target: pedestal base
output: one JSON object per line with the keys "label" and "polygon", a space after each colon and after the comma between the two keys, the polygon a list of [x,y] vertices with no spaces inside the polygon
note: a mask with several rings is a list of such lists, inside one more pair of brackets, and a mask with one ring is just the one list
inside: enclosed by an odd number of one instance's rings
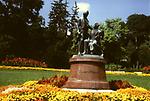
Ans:
{"label": "pedestal base", "polygon": [[69,80],[64,87],[65,88],[72,88],[85,89],[109,89],[109,84],[110,83],[106,82],[100,81],[102,82],[98,81],[80,81],[76,80],[78,81],[73,81]]}
{"label": "pedestal base", "polygon": [[67,88],[71,88],[88,89],[109,89],[109,84],[106,80],[106,77],[104,65],[105,62],[103,58],[99,56],[95,55],[90,55],[80,56],[76,55],[74,56],[70,59],[71,67],[71,71],[70,71],[71,73],[69,78],[65,85],[62,87]]}

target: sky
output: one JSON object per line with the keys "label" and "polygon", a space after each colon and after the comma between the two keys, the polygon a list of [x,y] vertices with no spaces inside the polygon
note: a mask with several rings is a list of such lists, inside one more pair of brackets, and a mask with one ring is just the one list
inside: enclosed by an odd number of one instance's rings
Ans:
{"label": "sky", "polygon": [[[82,17],[83,12],[87,11],[88,10],[90,12],[88,17],[90,24],[93,24],[97,22],[99,23],[103,22],[107,19],[120,18],[125,21],[127,21],[127,17],[132,14],[144,14],[148,16],[150,16],[150,0],[67,0],[68,2],[68,6],[69,6],[68,10],[71,11],[71,9],[73,6],[75,1],[76,1],[79,8],[79,17]],[[47,25],[48,20],[49,22],[48,16],[49,12],[51,9],[51,2],[52,4],[53,0],[44,0],[44,4],[42,9],[41,9],[40,13],[45,19]],[[66,0],[62,0],[64,1]]]}

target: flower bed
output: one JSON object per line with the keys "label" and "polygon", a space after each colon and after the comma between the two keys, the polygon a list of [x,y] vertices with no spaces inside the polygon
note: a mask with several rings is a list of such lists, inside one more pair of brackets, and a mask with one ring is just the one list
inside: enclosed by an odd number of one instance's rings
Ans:
{"label": "flower bed", "polygon": [[[65,85],[66,81],[67,83],[68,77],[66,76],[59,76],[61,77],[57,76],[56,76],[46,79],[40,80],[36,83],[41,84],[49,84],[60,88],[64,86],[62,85]],[[133,88],[133,87],[128,81],[116,80],[111,80],[113,81],[109,81],[109,85],[111,90],[115,90],[123,88],[123,89],[128,88]]]}
{"label": "flower bed", "polygon": [[[0,87],[0,101],[57,101],[81,101],[119,101],[125,101],[129,100],[136,101],[150,101],[150,91],[143,88],[136,87],[132,86],[126,81],[117,80],[115,81],[111,81],[110,84],[111,87],[117,87],[118,90],[114,91],[116,92],[104,93],[94,93],[86,92],[86,93],[74,91],[70,91],[61,89],[62,86],[64,85],[68,78],[65,76],[57,77],[59,76],[54,76],[54,77],[43,80],[35,81],[30,81],[23,83],[25,84],[20,85],[4,87]],[[125,89],[120,89],[120,88],[124,88]]]}
{"label": "flower bed", "polygon": [[150,101],[150,91],[146,90],[146,89],[134,87],[135,88],[120,89],[115,92],[107,93],[80,93],[80,92],[61,90],[63,89],[47,84],[38,84],[37,81],[28,81],[30,82],[25,82],[24,84],[16,86],[16,88],[13,87],[5,90],[0,93],[0,100],[3,101],[57,101],[95,101],[118,101],[116,100],[123,101],[131,100],[134,101]]}
{"label": "flower bed", "polygon": [[120,75],[124,75],[131,74],[141,76],[150,76],[150,74],[148,74],[141,72],[131,72],[119,71],[106,71],[106,74],[114,74],[118,75],[116,74]]}
{"label": "flower bed", "polygon": [[62,71],[66,72],[70,72],[69,71],[68,69],[57,69],[51,68],[47,68],[35,67],[37,68],[31,67],[25,67],[11,66],[0,66],[0,69],[8,69],[21,70],[38,70],[51,71],[59,71],[64,72]]}
{"label": "flower bed", "polygon": [[8,57],[1,59],[0,60],[2,65],[15,66],[24,66],[31,67],[29,66],[34,67],[47,67],[47,64],[44,62],[38,61],[33,59],[25,58],[18,57],[10,58],[6,58]]}

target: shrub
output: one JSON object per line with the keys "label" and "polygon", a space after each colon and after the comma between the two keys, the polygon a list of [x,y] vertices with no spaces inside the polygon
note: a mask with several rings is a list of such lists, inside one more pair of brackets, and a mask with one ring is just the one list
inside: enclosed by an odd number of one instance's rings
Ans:
{"label": "shrub", "polygon": [[61,87],[65,84],[68,79],[68,77],[67,76],[63,76],[59,77],[57,76],[52,77],[47,79],[41,80],[38,81],[38,84],[48,84],[56,86],[60,88]]}
{"label": "shrub", "polygon": [[[67,76],[63,76],[59,77],[60,76],[56,76],[46,79],[40,80],[39,79],[38,84],[48,84],[59,87],[60,89],[64,84],[65,86],[65,84],[68,79],[68,77]],[[115,90],[129,88],[133,88],[132,84],[131,86],[130,83],[128,81],[116,80],[111,80],[113,81],[109,81],[110,89]]]}
{"label": "shrub", "polygon": [[133,86],[128,83],[130,82],[127,81],[117,80],[113,80],[109,82],[109,85],[112,90],[115,90],[129,88],[133,88]]}
{"label": "shrub", "polygon": [[143,68],[143,72],[146,73],[150,73],[150,66],[146,66]]}
{"label": "shrub", "polygon": [[6,58],[1,59],[1,64],[4,65],[18,66],[22,66],[33,67],[47,67],[47,64],[44,62],[38,61],[33,59],[25,58],[18,57],[10,58],[6,57]]}

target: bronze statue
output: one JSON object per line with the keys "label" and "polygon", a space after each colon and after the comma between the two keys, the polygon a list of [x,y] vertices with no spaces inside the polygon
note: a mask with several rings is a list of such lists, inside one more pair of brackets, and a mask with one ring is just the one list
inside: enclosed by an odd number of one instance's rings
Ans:
{"label": "bronze statue", "polygon": [[91,38],[89,44],[90,50],[90,54],[95,54],[99,55],[103,52],[101,52],[102,50],[100,48],[101,40],[103,40],[104,34],[104,32],[100,30],[99,29],[99,25],[100,27],[99,23],[95,23],[95,24],[92,31],[90,35],[91,35]]}
{"label": "bronze statue", "polygon": [[89,22],[87,18],[88,14],[89,16],[89,11],[88,11],[84,13],[83,14],[83,19],[80,19],[79,22],[79,26],[78,24],[79,28],[78,26],[80,34],[78,45],[78,55],[85,54],[86,50],[86,49],[85,46],[86,48],[86,43],[84,41],[90,37],[88,36],[90,36],[88,32],[89,28],[91,29],[90,25],[89,27]]}
{"label": "bronze statue", "polygon": [[[100,40],[102,40],[104,35],[104,33],[97,28],[99,28],[99,24],[97,23],[96,22],[94,26],[92,30],[91,25],[90,27],[89,24],[89,22],[87,18],[87,17],[89,13],[88,11],[84,13],[83,14],[83,19],[79,21],[79,26],[78,24],[79,28],[78,26],[79,30],[79,34],[80,36],[78,42],[78,55],[91,54],[100,54],[96,51],[99,51],[98,47],[100,47]],[[91,29],[92,31],[93,32],[89,33],[89,29]]]}

